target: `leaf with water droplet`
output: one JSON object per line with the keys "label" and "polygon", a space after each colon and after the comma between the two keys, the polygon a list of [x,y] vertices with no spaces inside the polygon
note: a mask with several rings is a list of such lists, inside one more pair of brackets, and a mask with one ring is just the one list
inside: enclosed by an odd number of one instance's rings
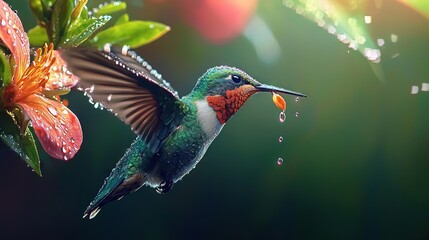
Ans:
{"label": "leaf with water droplet", "polygon": [[273,92],[273,94],[272,99],[275,104],[280,110],[284,112],[286,109],[286,101],[278,94]]}
{"label": "leaf with water droplet", "polygon": [[65,36],[70,23],[70,19],[71,15],[74,5],[74,1],[66,0],[56,0],[53,7],[51,18],[49,24],[48,31],[48,35],[52,43],[57,46],[61,43]]}
{"label": "leaf with water droplet", "polygon": [[308,18],[316,23],[320,27],[337,36],[337,39],[346,44],[351,48],[358,51],[369,60],[369,63],[374,72],[381,81],[384,81],[384,76],[381,66],[378,64],[381,59],[381,54],[369,54],[371,55],[365,54],[365,49],[378,50],[376,45],[370,33],[368,25],[365,21],[365,13],[355,10],[354,7],[358,9],[364,9],[363,3],[356,3],[364,1],[352,1],[354,4],[338,4],[339,1],[325,1],[303,0],[284,0],[283,2],[286,7],[293,9],[299,14]]}
{"label": "leaf with water droplet", "polygon": [[49,41],[46,29],[45,28],[38,25],[36,25],[36,26],[28,31],[28,35],[31,46],[43,46],[44,44],[49,42]]}
{"label": "leaf with water droplet", "polygon": [[63,42],[63,46],[68,47],[74,47],[78,46],[88,39],[92,34],[107,23],[111,18],[110,16],[103,16],[96,18],[94,17],[86,19],[79,20],[72,25],[69,29],[67,33],[65,41]]}
{"label": "leaf with water droplet", "polygon": [[113,26],[96,34],[92,40],[92,44],[100,48],[102,48],[105,44],[120,45],[127,45],[132,48],[136,48],[149,43],[157,39],[162,36],[170,30],[170,27],[160,23],[148,21],[131,21],[122,24]]}
{"label": "leaf with water droplet", "polygon": [[102,6],[95,11],[93,11],[95,16],[99,17],[100,16],[106,15],[110,15],[117,12],[121,11],[126,10],[126,6],[127,7],[125,2],[117,1],[113,1],[113,2],[106,4]]}
{"label": "leaf with water droplet", "polygon": [[12,76],[10,69],[11,71],[11,69],[8,58],[7,58],[2,50],[0,50],[0,87],[4,86],[8,86],[11,82]]}
{"label": "leaf with water droplet", "polygon": [[38,152],[31,132],[27,127],[24,134],[21,134],[18,126],[13,119],[11,115],[4,111],[0,111],[0,139],[8,146],[14,151],[41,177],[40,162]]}

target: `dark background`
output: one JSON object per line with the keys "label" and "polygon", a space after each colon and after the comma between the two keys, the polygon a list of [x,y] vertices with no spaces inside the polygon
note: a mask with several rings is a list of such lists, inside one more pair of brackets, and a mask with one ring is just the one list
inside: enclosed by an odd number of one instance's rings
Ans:
{"label": "dark background", "polygon": [[[168,3],[156,4],[151,2],[131,1],[128,5],[131,18],[159,21],[171,26],[172,30],[164,37],[137,50],[183,95],[190,91],[198,77],[209,67],[226,64],[241,68],[262,82],[306,93],[309,97],[296,103],[293,97],[285,96],[288,103],[286,123],[278,122],[278,111],[272,102],[269,94],[257,94],[230,120],[198,166],[166,195],[159,195],[152,189],[146,187],[120,201],[105,206],[96,218],[91,220],[81,218],[86,207],[96,194],[104,179],[135,137],[127,126],[106,111],[95,110],[81,93],[74,92],[68,95],[70,107],[80,119],[84,133],[84,143],[74,159],[66,162],[53,159],[41,152],[43,178],[37,177],[14,153],[0,149],[0,239],[114,239],[251,239],[255,238],[330,239],[429,239],[429,143],[429,91],[411,95],[411,86],[429,82],[429,23],[427,18],[395,1],[384,1],[384,6],[373,15],[374,24],[367,26],[375,40],[379,35],[386,39],[380,64],[385,76],[384,82],[378,79],[365,58],[358,52],[351,50],[313,22],[297,14],[277,1],[259,1],[257,13],[269,26],[280,45],[282,52],[279,60],[268,65],[259,60],[251,44],[243,36],[218,46],[207,42],[186,24]],[[27,31],[34,23],[26,1],[7,1],[17,10]],[[398,42],[393,44],[388,41],[391,32],[398,35]],[[284,158],[285,163],[279,167],[276,162],[278,157]],[[280,144],[277,140],[280,135],[286,139]],[[297,119],[294,115],[297,110],[300,114]],[[88,6],[96,6],[91,0]]]}

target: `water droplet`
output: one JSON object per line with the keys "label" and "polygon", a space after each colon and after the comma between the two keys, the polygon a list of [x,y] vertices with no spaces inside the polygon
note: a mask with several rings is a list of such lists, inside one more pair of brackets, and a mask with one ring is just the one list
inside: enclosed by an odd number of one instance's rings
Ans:
{"label": "water droplet", "polygon": [[97,102],[95,102],[94,107],[94,108],[98,108],[99,107],[99,103]]}
{"label": "water droplet", "polygon": [[295,102],[298,102],[299,101],[299,97],[296,97],[295,100]]}
{"label": "water droplet", "polygon": [[282,158],[278,158],[277,161],[277,165],[282,165],[284,161]]}
{"label": "water droplet", "polygon": [[285,117],[285,112],[281,111],[283,112],[280,112],[279,117],[279,121],[283,123],[285,121],[286,115]]}
{"label": "water droplet", "polygon": [[365,15],[364,20],[366,24],[370,24],[372,21],[372,17],[370,16],[366,16]]}
{"label": "water droplet", "polygon": [[71,143],[75,143],[75,141],[73,137],[71,137],[70,140]]}
{"label": "water droplet", "polygon": [[413,85],[411,89],[411,94],[417,94],[419,91],[419,86],[415,86]]}
{"label": "water droplet", "polygon": [[298,112],[296,112],[295,115],[295,117],[299,117],[300,113]]}
{"label": "water droplet", "polygon": [[111,101],[112,97],[112,94],[109,94],[107,98],[108,101]]}
{"label": "water droplet", "polygon": [[3,18],[1,21],[1,26],[5,26],[6,24],[5,20]]}
{"label": "water droplet", "polygon": [[284,140],[282,136],[280,136],[278,140],[280,143],[284,141],[282,140]]}
{"label": "water droplet", "polygon": [[50,113],[54,116],[57,116],[58,112],[57,111],[54,107],[50,106],[48,106],[48,109]]}
{"label": "water droplet", "polygon": [[62,147],[62,151],[65,155],[67,152],[67,150],[65,146]]}
{"label": "water droplet", "polygon": [[391,42],[396,43],[398,40],[398,35],[392,33],[391,36]]}

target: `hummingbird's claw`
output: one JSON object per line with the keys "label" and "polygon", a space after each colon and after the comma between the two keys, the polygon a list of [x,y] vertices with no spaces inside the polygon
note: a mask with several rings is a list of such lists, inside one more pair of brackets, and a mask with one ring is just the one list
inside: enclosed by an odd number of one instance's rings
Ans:
{"label": "hummingbird's claw", "polygon": [[168,192],[172,189],[174,182],[172,180],[168,180],[163,182],[156,188],[156,192],[160,194],[164,194]]}

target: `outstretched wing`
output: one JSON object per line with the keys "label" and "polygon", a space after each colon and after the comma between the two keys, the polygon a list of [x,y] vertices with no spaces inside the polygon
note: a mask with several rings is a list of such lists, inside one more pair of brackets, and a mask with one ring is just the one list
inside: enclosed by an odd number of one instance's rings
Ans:
{"label": "outstretched wing", "polygon": [[74,48],[63,51],[61,55],[73,73],[80,78],[77,88],[82,91],[96,104],[106,108],[131,127],[134,132],[142,137],[150,149],[155,153],[159,147],[161,142],[173,129],[177,127],[184,114],[179,106],[183,104],[180,100],[177,94],[161,76],[139,57],[135,53],[127,51],[123,53],[110,51],[99,51],[82,48]]}

